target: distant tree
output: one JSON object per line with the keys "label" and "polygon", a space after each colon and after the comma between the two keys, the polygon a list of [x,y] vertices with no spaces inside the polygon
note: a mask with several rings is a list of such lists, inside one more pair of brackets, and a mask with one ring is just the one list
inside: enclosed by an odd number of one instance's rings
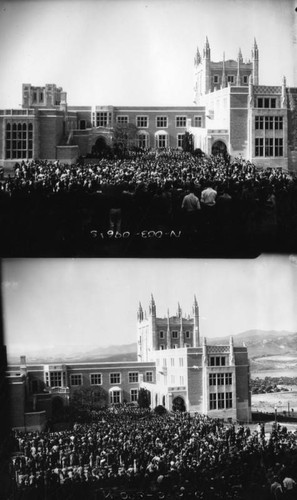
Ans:
{"label": "distant tree", "polygon": [[130,148],[134,148],[137,144],[137,133],[138,129],[135,125],[131,123],[125,124],[118,124],[114,127],[113,140],[113,144],[114,150],[116,154],[125,155]]}
{"label": "distant tree", "polygon": [[165,407],[161,405],[159,405],[155,407],[154,412],[159,416],[161,416],[167,413],[167,411]]}
{"label": "distant tree", "polygon": [[70,399],[70,406],[72,413],[84,414],[93,410],[97,410],[106,407],[108,399],[106,390],[99,386],[95,386],[93,387],[83,387],[76,389]]}
{"label": "distant tree", "polygon": [[182,143],[182,147],[183,151],[193,153],[194,149],[194,144],[193,135],[190,133],[186,131],[183,137]]}
{"label": "distant tree", "polygon": [[150,406],[151,400],[150,393],[147,389],[143,388],[141,388],[139,389],[138,400],[138,404],[140,408],[149,408]]}

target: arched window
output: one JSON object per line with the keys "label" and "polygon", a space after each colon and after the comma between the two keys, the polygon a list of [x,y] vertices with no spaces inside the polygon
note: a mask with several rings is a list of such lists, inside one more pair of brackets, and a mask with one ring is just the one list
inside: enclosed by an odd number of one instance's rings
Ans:
{"label": "arched window", "polygon": [[149,134],[147,131],[143,130],[139,130],[137,134],[138,146],[138,147],[142,149],[146,149],[149,148]]}
{"label": "arched window", "polygon": [[159,130],[161,131],[156,132],[155,137],[155,146],[157,149],[161,149],[168,148],[169,146],[169,137],[167,131],[163,130]]}

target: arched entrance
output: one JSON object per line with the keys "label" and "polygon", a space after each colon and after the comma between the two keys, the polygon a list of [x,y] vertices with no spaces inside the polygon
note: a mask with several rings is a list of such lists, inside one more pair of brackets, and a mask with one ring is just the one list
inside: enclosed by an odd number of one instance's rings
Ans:
{"label": "arched entrance", "polygon": [[99,136],[96,141],[93,147],[92,148],[92,153],[95,154],[99,154],[103,153],[107,149],[107,145],[105,137],[101,136]]}
{"label": "arched entrance", "polygon": [[179,411],[183,412],[187,410],[186,409],[185,403],[183,398],[179,396],[178,396],[174,398],[172,402],[172,407],[173,411]]}
{"label": "arched entrance", "polygon": [[225,156],[227,153],[227,149],[226,145],[223,141],[219,140],[216,140],[212,146],[212,155],[216,156],[217,155],[221,155]]}
{"label": "arched entrance", "polygon": [[58,420],[62,418],[64,411],[64,402],[62,398],[60,397],[54,397],[52,400],[52,416],[54,420]]}

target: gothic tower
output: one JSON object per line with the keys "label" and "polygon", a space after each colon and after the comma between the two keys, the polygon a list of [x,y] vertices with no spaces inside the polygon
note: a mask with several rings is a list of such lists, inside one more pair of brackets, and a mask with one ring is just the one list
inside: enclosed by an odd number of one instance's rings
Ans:
{"label": "gothic tower", "polygon": [[211,85],[210,64],[210,59],[211,55],[209,42],[207,36],[203,51],[203,57],[202,64],[203,68],[202,73],[202,93],[205,94],[209,93],[211,89]]}
{"label": "gothic tower", "polygon": [[193,345],[194,347],[198,347],[200,344],[200,339],[199,320],[199,310],[198,303],[196,297],[197,296],[194,296],[193,311],[194,328],[193,331]]}
{"label": "gothic tower", "polygon": [[259,53],[257,43],[255,38],[254,40],[254,45],[252,51],[252,56],[253,74],[252,72],[253,80],[253,85],[259,85]]}

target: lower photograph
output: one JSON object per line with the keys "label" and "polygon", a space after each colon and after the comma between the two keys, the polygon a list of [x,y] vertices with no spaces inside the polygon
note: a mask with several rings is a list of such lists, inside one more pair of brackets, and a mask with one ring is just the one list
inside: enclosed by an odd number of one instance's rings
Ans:
{"label": "lower photograph", "polygon": [[1,418],[0,485],[4,500],[157,499],[295,499],[297,491],[297,255],[263,254],[254,259],[50,259],[3,259],[1,265],[1,291],[2,322],[0,414]]}

